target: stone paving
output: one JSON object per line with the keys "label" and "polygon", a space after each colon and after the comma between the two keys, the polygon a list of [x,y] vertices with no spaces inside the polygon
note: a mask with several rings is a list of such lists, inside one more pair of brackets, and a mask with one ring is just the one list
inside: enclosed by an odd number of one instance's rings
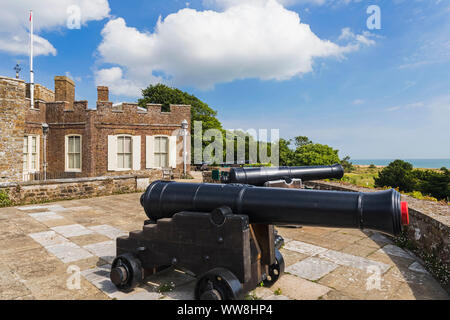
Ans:
{"label": "stone paving", "polygon": [[[170,269],[146,278],[143,284],[128,294],[118,291],[109,280],[109,269],[115,254],[115,238],[141,228],[146,217],[139,203],[140,193],[130,194],[0,209],[0,299],[136,299],[140,300],[193,299],[194,277],[179,270]],[[299,228],[278,228],[278,232],[285,238],[285,244],[281,250],[285,259],[286,272],[272,288],[259,287],[248,294],[247,299],[287,299],[291,300],[318,299],[449,299],[448,295],[423,267],[414,255],[394,245],[389,238],[377,233],[355,230],[305,227]]]}

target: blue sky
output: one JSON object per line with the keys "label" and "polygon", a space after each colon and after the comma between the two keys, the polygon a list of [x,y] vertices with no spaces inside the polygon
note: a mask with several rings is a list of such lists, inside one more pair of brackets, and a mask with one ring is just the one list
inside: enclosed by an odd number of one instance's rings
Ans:
{"label": "blue sky", "polygon": [[[113,102],[137,100],[140,87],[160,81],[194,94],[216,109],[225,129],[280,129],[280,137],[289,138],[298,135],[306,135],[315,142],[328,144],[340,150],[340,156],[350,155],[353,159],[370,158],[450,158],[450,3],[446,0],[282,0],[248,0],[143,1],[93,0],[88,8],[85,1],[64,0],[49,14],[47,0],[36,2],[25,0],[20,2],[0,0],[5,10],[0,15],[0,20],[6,21],[0,33],[0,75],[14,76],[13,67],[18,61],[22,67],[21,76],[28,80],[27,33],[28,11],[33,4],[37,35],[43,39],[37,47],[38,54],[35,58],[35,81],[53,89],[53,75],[68,75],[76,81],[76,99],[88,100],[91,108],[95,107],[96,85],[109,85]],[[370,15],[365,12],[369,5],[378,5],[381,11],[381,29],[368,30],[366,23]],[[67,6],[79,5],[81,17],[80,29],[68,29],[67,24]],[[6,26],[7,18],[16,20]]]}

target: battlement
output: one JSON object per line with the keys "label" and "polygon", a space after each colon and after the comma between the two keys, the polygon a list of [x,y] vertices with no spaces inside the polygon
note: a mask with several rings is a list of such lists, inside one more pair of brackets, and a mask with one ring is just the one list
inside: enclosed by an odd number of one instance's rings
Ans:
{"label": "battlement", "polygon": [[[51,102],[55,101],[55,93],[54,91],[49,89],[44,86],[39,84],[35,84],[34,87],[34,99],[40,101],[47,102]],[[30,83],[26,83],[26,97],[30,99]]]}

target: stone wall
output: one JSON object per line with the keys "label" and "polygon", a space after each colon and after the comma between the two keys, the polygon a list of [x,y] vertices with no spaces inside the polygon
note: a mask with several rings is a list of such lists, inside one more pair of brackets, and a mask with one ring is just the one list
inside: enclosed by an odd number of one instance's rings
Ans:
{"label": "stone wall", "polygon": [[4,77],[0,77],[0,182],[18,181],[22,180],[22,173],[23,167],[22,162],[23,140],[25,125],[25,115],[26,111],[25,102],[25,84],[23,80]]}
{"label": "stone wall", "polygon": [[0,184],[0,190],[7,193],[13,205],[24,204],[48,202],[53,201],[86,198],[116,194],[121,193],[129,193],[133,192],[144,191],[150,182],[161,177],[159,173],[155,172],[152,176],[138,176],[130,175],[110,177],[79,178],[73,179],[50,180],[43,182],[34,182],[4,183]]}
{"label": "stone wall", "polygon": [[[432,270],[437,277],[444,276],[449,273],[450,267],[450,206],[447,204],[430,201],[416,199],[402,194],[402,201],[408,201],[410,222],[402,236],[397,239],[408,249],[412,250],[416,254],[425,261],[425,265],[433,265],[437,268],[445,268],[448,270]],[[311,181],[304,184],[320,190],[330,190],[360,192],[374,192],[379,190],[359,187],[335,182],[327,182]],[[449,285],[448,278],[447,281],[443,281],[444,287]],[[435,274],[440,272],[443,274]]]}
{"label": "stone wall", "polygon": [[[39,101],[46,102],[51,102],[55,101],[55,95],[54,91],[51,90],[42,85],[38,84],[34,84],[34,99]],[[30,99],[30,83],[26,83],[26,97]]]}

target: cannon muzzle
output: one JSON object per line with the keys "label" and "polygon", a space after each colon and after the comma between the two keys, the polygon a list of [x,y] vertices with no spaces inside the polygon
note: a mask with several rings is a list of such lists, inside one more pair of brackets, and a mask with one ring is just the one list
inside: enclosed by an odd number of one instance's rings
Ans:
{"label": "cannon muzzle", "polygon": [[344,174],[344,168],[339,164],[335,164],[330,166],[310,166],[288,167],[269,167],[247,168],[246,167],[240,168],[231,168],[228,177],[224,177],[222,181],[224,183],[237,183],[261,186],[268,181],[283,180],[289,181],[293,179],[300,179],[304,181],[335,178],[338,179],[342,178]]}
{"label": "cannon muzzle", "polygon": [[141,197],[141,203],[148,217],[154,221],[163,218],[169,218],[181,211],[211,212],[217,208],[225,206],[231,208],[233,213],[247,215],[250,223],[263,224],[277,224],[304,225],[328,227],[369,229],[393,235],[401,234],[402,226],[408,224],[408,211],[407,202],[400,202],[400,194],[394,189],[367,193],[274,188],[258,187],[247,185],[233,184],[181,183],[165,181],[154,181]]}

